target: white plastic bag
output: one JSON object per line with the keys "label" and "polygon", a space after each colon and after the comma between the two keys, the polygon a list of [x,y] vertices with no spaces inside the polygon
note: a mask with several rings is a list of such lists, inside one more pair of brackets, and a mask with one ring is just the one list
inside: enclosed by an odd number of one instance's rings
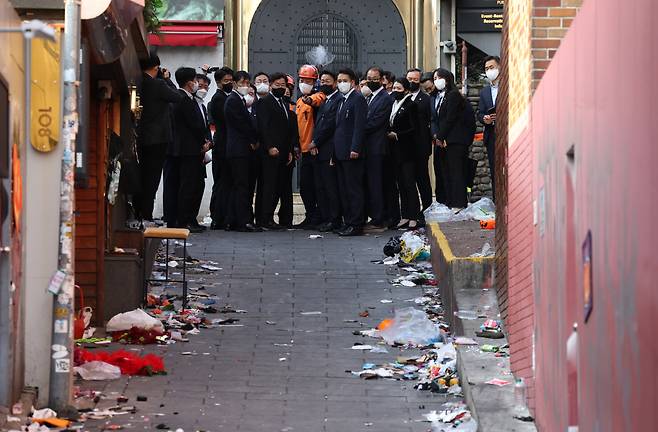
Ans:
{"label": "white plastic bag", "polygon": [[427,345],[433,343],[438,342],[440,337],[440,331],[438,326],[428,319],[424,312],[412,307],[397,310],[394,317],[393,322],[390,326],[379,332],[387,343],[392,344],[396,342],[406,344],[408,343],[416,345]]}
{"label": "white plastic bag", "polygon": [[440,223],[462,221],[468,219],[463,215],[459,214],[455,214],[450,208],[443,204],[437,202],[433,202],[433,204],[424,211],[424,214],[426,222],[435,222]]}
{"label": "white plastic bag", "polygon": [[107,332],[124,331],[129,330],[133,327],[148,330],[152,330],[165,331],[161,321],[149,315],[141,309],[136,309],[132,311],[116,315],[110,319],[106,326]]}
{"label": "white plastic bag", "polygon": [[464,210],[459,214],[468,219],[474,219],[479,221],[484,220],[495,219],[495,204],[489,198],[485,197],[474,203],[470,205]]}
{"label": "white plastic bag", "polygon": [[85,380],[92,380],[96,381],[105,380],[113,380],[121,377],[121,371],[119,367],[100,361],[93,361],[74,368],[74,371],[80,375]]}

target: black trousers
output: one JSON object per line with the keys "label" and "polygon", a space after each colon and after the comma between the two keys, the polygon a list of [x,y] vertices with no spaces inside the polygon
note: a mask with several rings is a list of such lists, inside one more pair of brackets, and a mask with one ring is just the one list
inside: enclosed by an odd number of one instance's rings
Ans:
{"label": "black trousers", "polygon": [[167,156],[164,164],[163,175],[163,219],[169,226],[176,226],[178,219],[178,197],[180,186],[180,159],[175,156]]}
{"label": "black trousers", "polygon": [[438,146],[434,146],[433,161],[433,165],[435,176],[435,191],[436,201],[443,204],[447,204],[448,196],[445,181],[443,175],[443,161],[446,157],[446,150]]}
{"label": "black trousers", "polygon": [[260,220],[263,224],[272,223],[278,200],[281,200],[281,206],[279,210],[279,224],[292,224],[292,168],[286,165],[287,161],[281,157],[264,156],[261,160],[262,171],[261,172],[263,189],[262,196],[262,206]]}
{"label": "black trousers", "polygon": [[400,193],[401,207],[401,216],[403,219],[418,220],[420,216],[420,202],[417,187],[417,175],[415,171],[416,164],[415,160],[398,161],[397,174],[397,181]]}
{"label": "black trousers", "polygon": [[340,225],[342,212],[341,209],[341,203],[338,186],[338,170],[336,165],[331,165],[330,160],[318,161],[318,169],[316,170],[319,175],[319,181],[316,182],[318,202],[323,223],[329,222]]}
{"label": "black trousers", "polygon": [[252,208],[253,196],[250,192],[249,171],[249,157],[243,157],[241,158],[232,158],[227,160],[231,179],[229,199],[230,200],[228,217],[229,219],[228,223],[233,226],[242,227],[249,223],[252,223]]}
{"label": "black trousers", "polygon": [[385,208],[385,217],[389,223],[398,223],[401,217],[400,194],[396,178],[397,164],[395,157],[391,154],[384,156],[384,176],[383,180]]}
{"label": "black trousers", "polygon": [[346,225],[359,228],[365,224],[365,194],[364,185],[365,163],[363,159],[337,161],[339,191],[344,218]]}
{"label": "black trousers", "polygon": [[319,162],[318,157],[313,155],[310,152],[302,153],[300,168],[300,193],[305,209],[305,216],[306,220],[313,224],[319,223],[322,218],[318,203],[318,197],[316,184],[319,177]]}
{"label": "black trousers", "polygon": [[138,219],[153,220],[153,215],[154,203],[155,197],[160,181],[162,175],[164,162],[166,158],[166,143],[159,143],[147,146],[142,146],[140,150],[140,172],[141,190],[136,199],[136,216]]}
{"label": "black trousers", "polygon": [[489,165],[491,182],[492,190],[492,195],[495,201],[495,134],[492,134],[486,144],[488,161]]}
{"label": "black trousers", "polygon": [[415,183],[421,198],[422,206],[422,210],[427,209],[432,203],[432,191],[429,173],[429,155],[417,155],[414,160]]}
{"label": "black trousers", "polygon": [[441,165],[444,182],[447,192],[447,200],[446,205],[453,208],[465,208],[467,204],[466,177],[467,162],[468,156],[468,146],[461,143],[448,143],[444,157],[441,159],[442,165]]}
{"label": "black trousers", "polygon": [[384,222],[385,218],[384,209],[384,184],[383,180],[384,176],[384,155],[368,155],[365,161],[366,167],[366,178],[368,195],[368,214],[371,218],[373,224],[380,225]]}
{"label": "black trousers", "polygon": [[252,214],[252,219],[255,217],[257,225],[263,224],[260,220],[262,209],[262,191],[261,160],[261,155],[257,152],[253,151],[249,157],[249,189],[250,197],[255,197],[255,208]]}
{"label": "black trousers", "polygon": [[196,222],[196,201],[200,182],[203,178],[203,173],[204,165],[200,155],[195,156],[180,156],[179,173],[178,213],[177,223],[181,226]]}
{"label": "black trousers", "polygon": [[194,199],[194,213],[195,217],[199,217],[198,216],[203,199],[205,189],[206,171],[206,165],[202,163],[202,168],[201,175],[198,182],[198,188],[196,191]]}
{"label": "black trousers", "polygon": [[[213,159],[213,173],[214,180],[213,189],[213,198],[211,198],[211,215],[213,219],[213,224],[220,226],[233,223],[233,210],[231,206],[233,201],[232,194],[232,172],[230,162],[226,157],[218,158],[217,160]],[[218,177],[214,175],[215,172],[219,172]]]}
{"label": "black trousers", "polygon": [[221,221],[222,218],[218,212],[220,210],[220,206],[216,204],[218,198],[221,178],[222,171],[221,167],[221,163],[220,159],[219,152],[214,149],[212,151],[212,170],[213,182],[211,199],[210,204],[210,209],[211,217],[214,223],[222,222]]}

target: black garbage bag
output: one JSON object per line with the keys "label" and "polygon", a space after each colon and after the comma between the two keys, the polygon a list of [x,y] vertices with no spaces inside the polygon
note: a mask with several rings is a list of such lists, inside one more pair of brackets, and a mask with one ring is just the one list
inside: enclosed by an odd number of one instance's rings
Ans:
{"label": "black garbage bag", "polygon": [[402,248],[400,236],[396,236],[390,238],[383,248],[383,252],[386,256],[391,257],[401,252]]}

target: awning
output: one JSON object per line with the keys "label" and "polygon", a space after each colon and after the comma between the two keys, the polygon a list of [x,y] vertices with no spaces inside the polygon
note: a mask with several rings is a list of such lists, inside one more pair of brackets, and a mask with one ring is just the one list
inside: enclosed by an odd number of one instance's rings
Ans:
{"label": "awning", "polygon": [[149,34],[149,43],[154,46],[216,46],[219,38],[223,37],[222,22],[163,22],[160,30],[160,34]]}

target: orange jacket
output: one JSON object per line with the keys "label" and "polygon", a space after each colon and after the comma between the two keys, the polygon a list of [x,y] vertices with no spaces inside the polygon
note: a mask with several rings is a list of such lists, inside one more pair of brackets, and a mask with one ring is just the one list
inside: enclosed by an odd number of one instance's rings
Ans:
{"label": "orange jacket", "polygon": [[318,107],[324,103],[326,99],[326,94],[319,92],[310,96],[312,101],[311,105],[308,105],[302,101],[302,98],[299,98],[296,104],[297,119],[299,132],[299,140],[302,153],[308,152],[313,137],[315,116],[314,109]]}

